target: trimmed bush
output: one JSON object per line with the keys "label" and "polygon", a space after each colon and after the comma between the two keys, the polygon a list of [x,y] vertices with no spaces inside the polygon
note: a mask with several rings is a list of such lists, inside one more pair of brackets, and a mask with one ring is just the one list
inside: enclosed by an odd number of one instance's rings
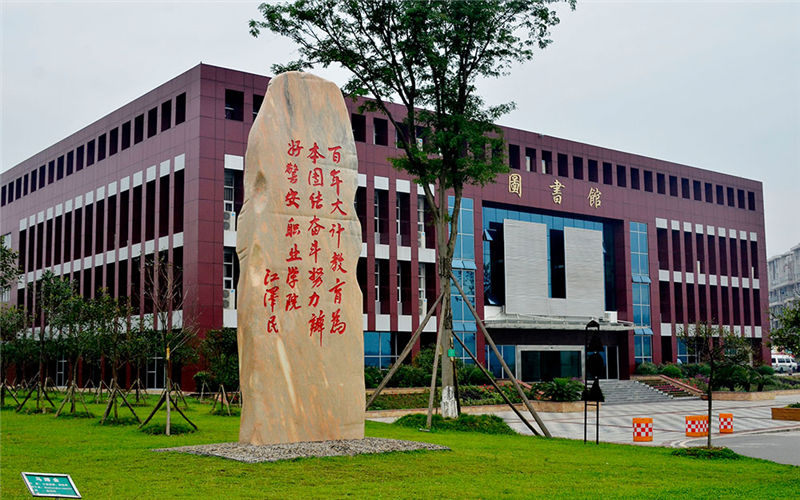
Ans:
{"label": "trimmed bush", "polygon": [[771,366],[767,365],[761,365],[757,367],[756,366],[756,370],[759,374],[764,375],[774,375],[775,371],[774,370]]}
{"label": "trimmed bush", "polygon": [[668,377],[675,378],[679,378],[682,376],[682,372],[681,368],[673,364],[663,364],[659,369],[660,374],[662,374]]}
{"label": "trimmed bush", "polygon": [[459,364],[457,371],[458,380],[459,384],[470,385],[476,385],[489,383],[488,379],[481,369],[476,364]]}
{"label": "trimmed bush", "polygon": [[693,447],[691,448],[683,448],[672,451],[672,456],[678,456],[705,459],[713,459],[736,460],[742,457],[728,448],[722,448],[714,447],[710,448],[704,447]]}
{"label": "trimmed bush", "polygon": [[[442,430],[449,431],[476,432],[488,434],[505,434],[512,435],[516,433],[500,418],[494,415],[473,415],[463,414],[455,419],[445,419],[439,415],[432,415],[432,431]],[[402,417],[393,423],[396,425],[418,429],[426,427],[427,416],[423,414],[411,414]]]}
{"label": "trimmed bush", "polygon": [[635,373],[642,375],[653,375],[658,374],[658,369],[656,365],[650,362],[643,362],[636,366]]}
{"label": "trimmed bush", "polygon": [[379,368],[372,366],[367,366],[364,370],[365,388],[377,388],[381,381],[385,375]]}

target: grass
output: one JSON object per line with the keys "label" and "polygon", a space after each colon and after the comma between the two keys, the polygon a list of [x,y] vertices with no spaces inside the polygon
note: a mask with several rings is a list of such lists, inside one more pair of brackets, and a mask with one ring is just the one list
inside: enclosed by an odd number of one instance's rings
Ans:
{"label": "grass", "polygon": [[[671,455],[673,449],[606,444],[586,445],[577,441],[442,430],[426,434],[413,428],[366,422],[366,435],[431,442],[449,446],[453,452],[421,452],[299,460],[267,464],[244,464],[219,458],[173,453],[154,453],[153,448],[237,441],[239,419],[208,414],[211,405],[192,402],[186,414],[199,427],[199,431],[170,436],[144,434],[134,425],[98,425],[97,419],[57,418],[52,415],[23,415],[4,409],[0,414],[0,496],[4,499],[31,498],[20,477],[20,471],[70,473],[84,498],[322,498],[326,497],[385,498],[471,497],[476,498],[791,498],[796,497],[800,476],[800,468],[747,458],[706,460]],[[92,404],[89,409],[96,415],[101,414],[103,406]],[[163,412],[154,419],[156,423],[164,423]],[[174,422],[182,424],[179,414],[173,413]]]}

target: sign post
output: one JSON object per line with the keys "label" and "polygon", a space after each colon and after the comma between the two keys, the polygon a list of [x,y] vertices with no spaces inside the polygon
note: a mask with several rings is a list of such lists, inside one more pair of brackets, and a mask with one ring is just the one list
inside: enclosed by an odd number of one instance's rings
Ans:
{"label": "sign post", "polygon": [[70,498],[82,498],[70,476],[66,474],[43,473],[29,472],[21,472],[22,477],[32,496],[37,497]]}

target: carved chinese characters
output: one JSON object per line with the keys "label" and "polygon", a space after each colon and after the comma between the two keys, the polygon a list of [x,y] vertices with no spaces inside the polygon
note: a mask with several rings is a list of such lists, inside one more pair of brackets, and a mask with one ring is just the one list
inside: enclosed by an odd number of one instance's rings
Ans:
{"label": "carved chinese characters", "polygon": [[348,114],[338,86],[310,74],[289,72],[272,79],[248,141],[245,175],[245,201],[238,220],[237,248],[241,268],[238,292],[238,333],[243,404],[240,431],[241,443],[260,444],[362,438],[364,401],[361,293],[355,275],[361,244],[361,231],[353,205],[357,183],[357,159]]}

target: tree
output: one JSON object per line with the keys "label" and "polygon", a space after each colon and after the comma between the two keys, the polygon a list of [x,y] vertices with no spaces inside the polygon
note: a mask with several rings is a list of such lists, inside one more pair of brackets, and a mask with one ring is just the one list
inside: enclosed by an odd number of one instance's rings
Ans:
{"label": "tree", "polygon": [[75,281],[71,285],[72,293],[60,308],[62,317],[63,325],[59,336],[60,352],[68,361],[71,368],[67,390],[64,400],[56,413],[56,417],[60,416],[61,411],[68,402],[70,403],[70,414],[75,414],[77,399],[80,398],[88,417],[89,412],[84,401],[77,384],[77,376],[79,363],[89,352],[96,351],[96,337],[95,330],[92,326],[92,316],[93,304],[75,291],[77,287]]}
{"label": "tree", "polygon": [[800,354],[800,299],[796,299],[787,305],[777,314],[773,316],[778,322],[778,327],[770,331],[770,342],[772,346],[785,351],[789,351],[796,356]]}
{"label": "tree", "polygon": [[15,348],[26,323],[24,311],[15,306],[8,306],[2,305],[0,308],[0,407],[4,407],[7,390],[14,400],[19,404],[14,395],[8,390],[6,376],[6,371],[9,360],[16,358]]}
{"label": "tree", "polygon": [[183,292],[181,270],[164,259],[157,259],[145,270],[145,295],[153,305],[152,330],[156,334],[152,337],[157,340],[156,352],[163,354],[166,360],[166,387],[152,412],[139,426],[143,427],[156,413],[162,404],[166,404],[166,418],[165,435],[171,435],[171,410],[173,406],[190,425],[197,428],[183,413],[173,399],[173,393],[176,388],[172,378],[172,362],[192,361],[197,358],[193,345],[198,333],[196,322],[185,313],[180,322],[176,322],[173,313],[177,311],[186,312],[185,294]]}
{"label": "tree", "polygon": [[223,385],[232,391],[239,385],[237,333],[236,329],[224,328],[225,329],[208,331],[199,346],[200,352],[208,363],[209,369],[215,383]]}
{"label": "tree", "polygon": [[708,324],[698,323],[692,329],[682,329],[678,332],[678,336],[687,346],[690,353],[694,354],[699,362],[707,362],[710,368],[707,392],[707,414],[709,429],[707,440],[707,447],[711,448],[711,434],[710,427],[712,420],[713,390],[719,383],[717,377],[720,369],[725,370],[733,367],[746,365],[749,361],[751,353],[750,345],[744,337],[737,336],[725,327],[718,328]]}
{"label": "tree", "polygon": [[[368,96],[361,107],[382,112],[396,128],[403,156],[390,159],[394,167],[408,172],[423,189],[437,233],[438,260],[437,267],[443,299],[440,313],[444,319],[439,338],[442,361],[442,412],[447,418],[458,415],[453,398],[454,372],[447,353],[453,346],[450,281],[463,191],[466,185],[485,185],[507,170],[501,131],[493,122],[513,108],[513,102],[489,107],[477,93],[478,80],[507,76],[513,64],[529,61],[537,48],[542,50],[551,42],[548,31],[560,21],[549,6],[557,0],[501,1],[435,1],[347,0],[339,2],[324,0],[298,0],[292,3],[259,6],[263,20],[250,20],[250,33],[256,37],[264,29],[290,38],[299,48],[300,59],[284,65],[273,66],[273,72],[340,65],[352,74],[342,91],[354,98]],[[391,105],[390,100],[401,103],[401,112]],[[566,0],[573,9],[576,0]],[[448,197],[449,192],[454,198],[451,206]]]}

